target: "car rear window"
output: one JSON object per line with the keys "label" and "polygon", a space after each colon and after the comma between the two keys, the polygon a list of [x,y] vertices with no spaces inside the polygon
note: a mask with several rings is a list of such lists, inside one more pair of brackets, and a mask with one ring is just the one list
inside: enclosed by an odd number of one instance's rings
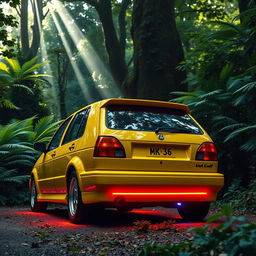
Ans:
{"label": "car rear window", "polygon": [[129,105],[108,105],[106,113],[106,126],[110,129],[126,130],[143,131],[162,131],[178,133],[203,134],[202,130],[198,126],[190,117],[189,115],[184,112],[180,110],[166,108],[152,107],[137,106]]}

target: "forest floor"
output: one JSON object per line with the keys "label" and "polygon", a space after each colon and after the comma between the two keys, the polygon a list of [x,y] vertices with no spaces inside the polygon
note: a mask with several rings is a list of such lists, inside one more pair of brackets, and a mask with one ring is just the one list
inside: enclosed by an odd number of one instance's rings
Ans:
{"label": "forest floor", "polygon": [[[0,255],[37,255],[44,256],[83,255],[136,255],[141,248],[147,243],[153,242],[161,244],[174,243],[193,239],[193,232],[186,229],[197,227],[203,227],[206,223],[184,223],[179,216],[176,209],[158,208],[150,208],[136,209],[130,212],[125,213],[121,213],[113,209],[106,210],[96,216],[91,220],[89,224],[81,225],[76,225],[69,222],[65,206],[51,206],[46,213],[32,213],[29,208],[0,208]],[[256,222],[256,215],[248,215],[249,222]],[[218,226],[222,221],[211,224],[213,226]],[[141,231],[143,228],[145,232]]]}

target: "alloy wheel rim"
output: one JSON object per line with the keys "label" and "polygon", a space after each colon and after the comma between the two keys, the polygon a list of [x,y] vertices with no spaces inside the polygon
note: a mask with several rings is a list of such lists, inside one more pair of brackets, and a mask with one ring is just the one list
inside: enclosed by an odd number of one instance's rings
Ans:
{"label": "alloy wheel rim", "polygon": [[71,216],[73,216],[75,215],[77,211],[78,201],[78,186],[77,181],[75,177],[74,176],[71,180],[69,190],[69,211]]}

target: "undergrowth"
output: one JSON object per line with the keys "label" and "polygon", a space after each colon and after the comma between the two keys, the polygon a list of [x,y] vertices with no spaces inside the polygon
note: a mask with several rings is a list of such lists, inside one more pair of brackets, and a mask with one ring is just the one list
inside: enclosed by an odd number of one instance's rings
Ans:
{"label": "undergrowth", "polygon": [[[240,217],[232,216],[232,209],[228,206],[221,208],[221,212],[208,219],[208,224],[201,228],[193,228],[188,231],[194,232],[194,237],[193,241],[177,243],[173,243],[166,245],[161,245],[153,243],[147,244],[145,246],[138,254],[138,256],[189,256],[208,255],[215,256],[219,255],[238,256],[251,256],[256,255],[256,223],[248,224],[246,217]],[[225,222],[213,228],[211,223],[219,220],[222,221],[224,217]]]}
{"label": "undergrowth", "polygon": [[214,203],[214,208],[220,208],[224,204],[228,205],[232,208],[235,213],[256,213],[256,180],[252,180],[248,187],[246,188],[242,186],[241,185],[241,180],[238,179],[233,181],[232,186],[231,184],[227,191],[224,195],[222,199]]}

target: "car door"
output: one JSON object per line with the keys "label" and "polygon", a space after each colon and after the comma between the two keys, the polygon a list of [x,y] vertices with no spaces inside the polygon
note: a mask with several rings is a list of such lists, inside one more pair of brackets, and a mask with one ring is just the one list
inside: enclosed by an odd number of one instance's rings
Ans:
{"label": "car door", "polygon": [[44,155],[42,163],[39,167],[38,174],[38,181],[40,193],[46,194],[55,193],[56,193],[55,185],[54,183],[54,179],[55,175],[53,167],[53,163],[56,157],[56,152],[57,148],[59,145],[62,137],[71,119],[72,118],[68,118],[68,119],[64,121],[55,134],[52,139],[48,146],[47,151]]}
{"label": "car door", "polygon": [[55,160],[53,166],[55,175],[55,186],[57,193],[66,193],[66,174],[67,166],[69,162],[77,153],[80,149],[84,147],[83,142],[80,138],[82,137],[84,133],[89,112],[89,108],[81,111],[76,114],[68,128],[65,134],[60,147],[58,147],[56,151],[57,159]]}

